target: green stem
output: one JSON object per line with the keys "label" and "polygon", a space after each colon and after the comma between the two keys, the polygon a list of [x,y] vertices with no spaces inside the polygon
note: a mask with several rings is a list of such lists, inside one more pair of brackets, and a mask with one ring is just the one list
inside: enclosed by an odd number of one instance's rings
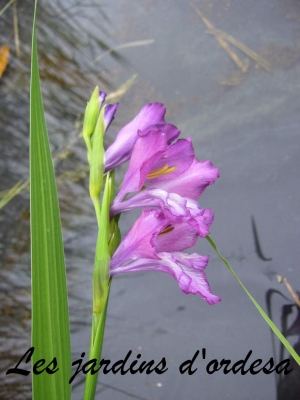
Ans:
{"label": "green stem", "polygon": [[[110,252],[109,251],[109,237],[110,225],[109,214],[111,198],[113,194],[113,185],[114,181],[109,172],[105,177],[104,194],[103,192],[102,204],[96,198],[91,196],[94,203],[97,216],[98,226],[98,234],[95,255],[95,259],[93,277],[93,309],[92,326],[90,344],[89,360],[96,359],[98,364],[100,362],[104,333],[107,307],[109,295],[111,279],[109,277]],[[84,400],[94,400],[97,386],[98,372],[92,374],[90,370],[87,375],[85,385]],[[97,370],[97,366],[93,369]],[[101,205],[101,214],[100,212]]]}
{"label": "green stem", "polygon": [[[89,360],[96,359],[97,363],[95,370],[97,369],[100,362],[105,328],[106,317],[109,295],[110,283],[106,299],[105,300],[104,307],[101,313],[97,315],[93,313],[92,327],[91,336],[89,356]],[[94,400],[95,398],[97,383],[98,379],[99,371],[92,375],[91,372],[88,372],[86,378],[84,394],[84,400]]]}
{"label": "green stem", "polygon": [[300,365],[300,358],[299,356],[291,345],[272,321],[256,301],[246,288],[233,270],[231,266],[227,260],[222,256],[212,238],[207,234],[206,238],[211,245],[228,268],[232,274],[244,290],[253,303],[269,326],[278,338],[282,343],[293,358],[294,358],[298,365]]}

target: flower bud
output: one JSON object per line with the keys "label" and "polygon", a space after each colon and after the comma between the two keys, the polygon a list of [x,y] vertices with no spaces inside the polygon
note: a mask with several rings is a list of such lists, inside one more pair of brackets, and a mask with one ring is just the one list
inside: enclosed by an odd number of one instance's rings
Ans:
{"label": "flower bud", "polygon": [[104,158],[104,146],[103,142],[104,134],[104,108],[102,108],[99,115],[93,134],[91,141],[90,167],[90,195],[92,199],[100,196],[100,194],[103,184]]}
{"label": "flower bud", "polygon": [[82,134],[88,150],[88,159],[90,159],[92,149],[91,144],[91,137],[93,133],[96,126],[97,120],[99,113],[100,106],[99,87],[97,86],[94,91],[91,97],[89,102],[87,104],[84,117],[83,128]]}

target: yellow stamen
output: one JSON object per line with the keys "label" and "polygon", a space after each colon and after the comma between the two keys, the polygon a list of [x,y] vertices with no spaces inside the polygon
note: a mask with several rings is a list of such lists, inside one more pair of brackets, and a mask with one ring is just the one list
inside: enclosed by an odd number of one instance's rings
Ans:
{"label": "yellow stamen", "polygon": [[176,166],[170,167],[169,168],[167,164],[166,165],[153,171],[148,174],[147,178],[150,179],[156,178],[169,173],[173,172],[176,168]]}
{"label": "yellow stamen", "polygon": [[173,228],[169,223],[158,235],[159,236],[165,234],[167,234],[174,230],[174,226]]}

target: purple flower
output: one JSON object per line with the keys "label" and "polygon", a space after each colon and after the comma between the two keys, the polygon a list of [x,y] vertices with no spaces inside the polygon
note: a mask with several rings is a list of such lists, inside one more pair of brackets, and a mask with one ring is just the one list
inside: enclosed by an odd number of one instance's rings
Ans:
{"label": "purple flower", "polygon": [[185,293],[199,294],[209,305],[221,301],[221,298],[212,294],[204,270],[208,263],[209,256],[202,256],[197,253],[187,254],[181,251],[192,246],[196,243],[198,236],[197,231],[184,221],[171,219],[159,210],[144,210],[141,216],[123,239],[113,256],[110,265],[110,275],[112,276],[123,273],[139,271],[161,271],[170,274],[178,281],[180,289]]}
{"label": "purple flower", "polygon": [[[166,134],[158,130],[148,132],[138,138],[133,150],[128,169],[126,173],[120,190],[111,206],[111,216],[138,207],[160,207],[167,215],[186,220],[197,231],[199,236],[204,237],[209,233],[209,228],[213,221],[213,215],[210,209],[202,210],[195,200],[202,193],[206,186],[214,182],[218,175],[218,169],[213,167],[210,161],[202,162],[195,159],[194,150],[190,139],[181,139],[170,145],[167,141]],[[123,201],[126,195],[137,191],[139,193]]]}
{"label": "purple flower", "polygon": [[186,197],[196,200],[201,196],[207,186],[213,184],[219,176],[219,170],[212,165],[211,161],[199,161],[195,157],[187,169],[185,169],[182,173],[177,175],[176,179],[172,179],[172,175],[164,174],[157,176],[151,170],[145,182],[145,186],[148,188],[161,188],[169,192],[173,192]]}
{"label": "purple flower", "polygon": [[143,107],[137,116],[130,122],[120,130],[115,140],[105,153],[105,172],[113,169],[129,159],[131,155],[134,145],[139,136],[144,136],[149,130],[157,130],[159,129],[165,133],[168,143],[170,143],[179,136],[180,132],[173,124],[167,124],[164,120],[166,110],[162,103],[149,103]]}
{"label": "purple flower", "polygon": [[169,145],[166,135],[162,130],[155,130],[139,136],[133,149],[128,169],[125,175],[122,186],[115,199],[115,203],[120,202],[128,193],[140,191],[143,187],[150,189],[159,188],[186,197],[193,199],[197,199],[203,192],[206,187],[214,182],[219,175],[218,169],[213,167],[210,161],[201,162],[195,158],[194,151],[191,139],[179,139],[174,144]]}
{"label": "purple flower", "polygon": [[[105,170],[108,171],[130,159],[129,165],[118,193],[110,207],[111,218],[120,213],[137,207],[152,208],[151,210],[144,210],[141,216],[123,239],[111,259],[110,266],[110,276],[135,271],[156,270],[168,273],[176,279],[183,292],[201,295],[211,305],[222,299],[212,294],[204,272],[209,257],[195,253],[187,254],[181,251],[194,246],[199,236],[206,237],[213,220],[213,212],[209,209],[201,209],[196,200],[203,192],[208,185],[213,183],[219,175],[218,169],[213,167],[210,161],[201,162],[196,159],[191,139],[180,139],[175,142],[180,132],[174,125],[165,123],[164,118],[166,110],[160,102],[146,105],[132,121],[120,130],[115,141],[105,152]],[[108,115],[114,115],[115,109],[107,109]]]}
{"label": "purple flower", "polygon": [[187,222],[194,229],[195,229],[200,237],[205,237],[209,232],[209,228],[213,221],[214,217],[212,211],[209,209],[201,209],[197,202],[189,198],[182,197],[174,193],[170,193],[161,189],[145,189],[134,196],[122,202],[115,204],[113,203],[111,207],[111,216],[140,207],[158,207],[162,209],[165,215],[176,220],[176,219]]}
{"label": "purple flower", "polygon": [[104,114],[103,118],[104,122],[104,131],[106,131],[113,120],[119,103],[113,104],[105,105],[106,95],[106,93],[102,91],[100,91],[99,94],[99,110],[101,110],[104,106]]}

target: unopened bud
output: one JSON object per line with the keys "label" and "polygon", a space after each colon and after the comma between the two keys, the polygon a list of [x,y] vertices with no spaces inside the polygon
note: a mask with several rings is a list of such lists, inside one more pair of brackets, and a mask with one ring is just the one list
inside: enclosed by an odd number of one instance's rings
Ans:
{"label": "unopened bud", "polygon": [[88,158],[90,158],[92,148],[91,147],[91,137],[93,133],[96,126],[97,120],[99,114],[100,106],[99,91],[99,87],[97,86],[93,92],[89,102],[87,104],[84,117],[83,128],[82,134],[88,150]]}
{"label": "unopened bud", "polygon": [[104,136],[104,120],[103,122],[104,109],[102,108],[99,115],[93,134],[91,142],[90,168],[90,194],[91,198],[99,197],[103,184],[104,158],[104,146],[103,142]]}

